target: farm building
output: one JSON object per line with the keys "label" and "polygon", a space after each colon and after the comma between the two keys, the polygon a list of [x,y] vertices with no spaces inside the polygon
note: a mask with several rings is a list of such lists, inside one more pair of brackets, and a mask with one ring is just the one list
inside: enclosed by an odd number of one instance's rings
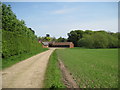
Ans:
{"label": "farm building", "polygon": [[71,42],[53,42],[52,45],[52,47],[66,47],[73,48],[74,46],[75,45]]}
{"label": "farm building", "polygon": [[48,48],[49,46],[49,42],[41,42],[42,44],[43,49],[44,48]]}
{"label": "farm building", "polygon": [[71,42],[42,42],[43,46],[43,48],[54,47],[63,47],[74,48],[74,44]]}

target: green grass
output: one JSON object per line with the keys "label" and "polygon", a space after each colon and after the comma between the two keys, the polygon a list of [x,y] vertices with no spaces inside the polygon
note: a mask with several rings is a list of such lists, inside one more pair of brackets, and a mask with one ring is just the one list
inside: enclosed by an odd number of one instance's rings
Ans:
{"label": "green grass", "polygon": [[78,48],[74,48],[72,49],[64,49],[58,50],[56,51],[59,58],[63,61],[65,65],[70,71],[73,75],[75,79],[76,79],[78,84],[80,88],[112,88],[117,88],[118,86],[118,49],[87,49],[81,48],[83,49]]}
{"label": "green grass", "polygon": [[62,77],[60,69],[59,69],[57,57],[56,50],[55,50],[50,57],[46,72],[45,76],[44,85],[45,88],[52,88],[50,89],[57,88],[64,88],[65,87],[62,81]]}
{"label": "green grass", "polygon": [[41,48],[40,50],[34,51],[30,53],[25,53],[13,56],[11,56],[11,57],[6,59],[2,59],[2,69],[4,69],[13,65],[14,64],[15,64],[21,61],[31,57],[35,55],[44,51],[49,50],[46,48]]}

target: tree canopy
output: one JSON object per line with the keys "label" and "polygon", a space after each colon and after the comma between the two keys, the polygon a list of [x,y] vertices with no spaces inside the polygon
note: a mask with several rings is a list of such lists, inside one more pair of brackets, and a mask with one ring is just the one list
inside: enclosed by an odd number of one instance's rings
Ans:
{"label": "tree canopy", "polygon": [[72,32],[68,33],[68,41],[69,41],[73,42],[76,47],[80,47],[95,48],[115,48],[120,47],[120,41],[119,43],[120,38],[120,34],[119,32],[115,33],[111,32],[107,32],[103,30],[98,31],[86,30],[85,31],[81,30],[73,30],[75,31],[70,31]]}

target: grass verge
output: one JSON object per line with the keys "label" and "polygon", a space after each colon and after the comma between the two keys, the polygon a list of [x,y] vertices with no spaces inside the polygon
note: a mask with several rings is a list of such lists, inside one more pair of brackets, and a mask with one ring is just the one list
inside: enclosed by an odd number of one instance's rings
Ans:
{"label": "grass verge", "polygon": [[50,89],[57,88],[64,88],[65,87],[62,81],[62,75],[58,65],[57,54],[56,53],[56,49],[51,55],[49,61],[46,72],[45,77],[44,84],[44,88],[52,88]]}
{"label": "grass verge", "polygon": [[12,66],[12,65],[24,60],[33,56],[44,51],[49,50],[46,48],[41,48],[40,50],[34,51],[30,53],[25,53],[18,55],[14,56],[10,56],[12,57],[6,59],[2,59],[2,69],[4,69],[8,67]]}

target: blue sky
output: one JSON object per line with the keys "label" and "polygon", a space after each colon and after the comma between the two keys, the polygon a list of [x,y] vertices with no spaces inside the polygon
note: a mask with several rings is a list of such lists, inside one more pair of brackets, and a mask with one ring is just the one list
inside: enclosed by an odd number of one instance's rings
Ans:
{"label": "blue sky", "polygon": [[57,38],[61,36],[67,38],[67,33],[68,33],[72,30],[78,29],[83,30],[104,30],[113,32],[117,32],[118,30],[118,3],[116,2],[8,2],[4,4],[10,4],[14,13],[18,16],[16,17],[21,20],[22,18],[25,22],[27,27],[31,28],[36,31],[35,32],[37,36],[45,36],[46,34],[47,33],[51,35],[53,37],[57,37]]}

